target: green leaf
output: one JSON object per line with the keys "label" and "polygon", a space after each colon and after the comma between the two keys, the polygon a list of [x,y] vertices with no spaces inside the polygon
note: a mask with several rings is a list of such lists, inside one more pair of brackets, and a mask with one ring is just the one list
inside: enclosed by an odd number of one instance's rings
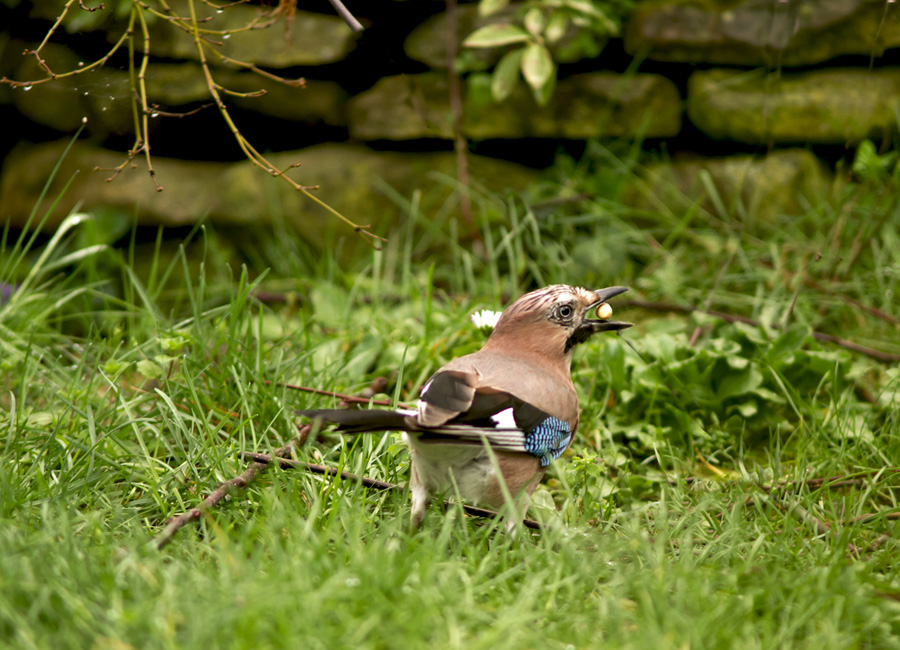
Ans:
{"label": "green leaf", "polygon": [[493,99],[497,102],[503,101],[511,94],[519,78],[519,69],[521,62],[524,49],[519,48],[504,55],[498,63],[493,74],[491,88]]}
{"label": "green leaf", "polygon": [[752,417],[758,413],[758,407],[755,401],[748,401],[735,405],[736,410],[738,411],[742,418],[748,418]]}
{"label": "green leaf", "polygon": [[562,0],[561,4],[587,17],[589,17],[600,23],[607,32],[613,35],[617,34],[619,30],[617,23],[609,18],[605,12],[588,0]]}
{"label": "green leaf", "polygon": [[896,164],[898,155],[898,151],[890,151],[883,155],[879,155],[874,143],[869,140],[864,140],[858,146],[852,165],[852,171],[859,179],[872,181],[882,179],[888,176]]}
{"label": "green leaf", "polygon": [[161,347],[166,353],[175,354],[181,351],[188,342],[184,337],[178,336],[172,337],[160,337],[160,343]]}
{"label": "green leaf", "polygon": [[852,170],[854,174],[863,179],[871,179],[876,178],[884,172],[883,168],[875,146],[871,140],[863,140],[858,146],[852,166]]}
{"label": "green leaf", "polygon": [[568,18],[564,12],[557,10],[551,16],[544,31],[544,37],[547,42],[552,44],[558,42],[565,34],[568,22]]}
{"label": "green leaf", "polygon": [[810,329],[806,326],[800,325],[796,325],[786,330],[775,339],[766,353],[766,359],[771,363],[792,363],[794,352],[801,349],[809,336]]}
{"label": "green leaf", "polygon": [[480,0],[478,7],[478,14],[481,16],[489,16],[494,14],[505,8],[509,4],[509,0]]}
{"label": "green leaf", "polygon": [[546,19],[543,10],[538,7],[533,7],[525,14],[523,22],[526,29],[529,33],[536,37],[539,36],[544,29],[546,24]]}
{"label": "green leaf", "polygon": [[464,47],[472,47],[489,48],[518,43],[526,42],[531,38],[527,32],[520,28],[514,25],[506,23],[490,25],[478,29],[467,37],[463,43]]}
{"label": "green leaf", "polygon": [[148,359],[141,359],[136,365],[137,371],[143,376],[148,379],[156,379],[161,377],[165,374],[163,368],[153,361]]}
{"label": "green leaf", "polygon": [[763,384],[763,375],[756,365],[752,364],[745,371],[740,371],[730,372],[723,377],[717,388],[717,394],[719,398],[724,399],[741,395],[746,395]]}
{"label": "green leaf", "polygon": [[522,58],[522,73],[529,85],[536,90],[545,85],[554,71],[554,64],[552,58],[548,49],[539,43],[531,42],[524,48],[524,52]]}

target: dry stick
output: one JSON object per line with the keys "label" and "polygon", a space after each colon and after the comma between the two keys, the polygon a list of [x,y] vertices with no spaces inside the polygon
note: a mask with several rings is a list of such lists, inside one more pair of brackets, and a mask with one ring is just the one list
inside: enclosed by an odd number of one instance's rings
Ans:
{"label": "dry stick", "polygon": [[[862,303],[855,299],[845,295],[823,285],[815,279],[808,277],[804,277],[802,282],[806,285],[815,290],[837,298],[857,309],[865,312],[876,318],[895,325],[900,325],[900,318],[894,315],[885,312],[875,307]],[[768,268],[773,268],[772,264],[764,261],[760,263]]]}
{"label": "dry stick", "polygon": [[[718,273],[713,286],[707,298],[704,309],[709,310],[712,304],[713,297],[721,282],[726,272],[733,260],[736,253],[736,248],[732,252],[725,264]],[[689,343],[689,347],[693,347],[698,339],[702,330],[701,326],[697,326],[692,334]]]}
{"label": "dry stick", "polygon": [[[701,312],[719,318],[730,323],[739,322],[760,328],[761,322],[750,318],[709,309],[700,309],[693,306],[662,302],[654,302],[638,300],[629,300],[620,303],[620,307],[634,307],[656,311],[664,311],[684,313]],[[812,334],[815,339],[822,342],[829,342],[846,349],[860,353],[883,362],[895,362],[900,361],[900,354],[885,352],[860,345],[834,335],[813,331]],[[779,325],[771,322],[770,327],[774,329],[780,329]]]}
{"label": "dry stick", "polygon": [[[87,65],[65,73],[55,73],[48,69],[45,61],[41,67],[48,72],[48,76],[40,79],[25,81],[17,81],[11,80],[5,77],[0,78],[0,82],[5,83],[14,88],[24,86],[31,86],[48,82],[72,76],[81,75],[104,65],[108,60],[125,42],[129,35],[127,30],[105,55],[99,59]],[[38,53],[57,27],[63,16],[61,16],[46,37],[44,43],[34,51],[27,51],[27,53],[31,53],[40,58]]]}
{"label": "dry stick", "polygon": [[[884,467],[877,469],[869,470],[848,474],[826,477],[815,477],[811,478],[781,481],[772,485],[754,483],[752,484],[765,492],[769,492],[792,486],[805,486],[815,490],[823,487],[834,488],[854,486],[860,487],[866,484],[868,478],[880,474],[900,474],[900,467]],[[690,476],[685,478],[667,480],[668,485],[677,485],[681,482],[692,484],[702,484],[701,477]]]}
{"label": "dry stick", "polygon": [[[798,503],[794,502],[788,504],[788,510],[802,522],[812,524],[820,535],[832,535],[835,539],[839,539],[839,533],[832,530],[830,526],[810,513]],[[860,548],[855,545],[851,542],[847,542],[847,551],[855,558],[859,558],[862,552]]]}
{"label": "dry stick", "polygon": [[214,81],[205,52],[204,46],[209,46],[201,36],[193,0],[187,0],[190,12],[191,35],[195,45],[208,90],[218,109],[241,150],[249,161],[274,177],[283,179],[295,190],[317,204],[350,227],[375,249],[380,249],[379,241],[388,241],[383,237],[376,235],[370,230],[371,226],[358,224],[354,222],[310,192],[309,188],[301,185],[289,177],[284,172],[299,165],[292,165],[280,171],[245,138],[233,120],[219,93],[220,86]]}
{"label": "dry stick", "polygon": [[[404,491],[403,486],[362,476],[322,465],[297,461],[285,458],[278,458],[278,464],[283,469],[292,468],[305,469],[314,473],[331,476],[339,476],[344,479],[360,482],[364,486],[387,491]],[[469,515],[486,518],[494,518],[498,516],[497,512],[487,509],[461,504],[464,511]],[[257,464],[266,463],[271,463],[273,459],[270,455],[253,452],[241,451],[241,457],[246,460],[250,460]],[[537,530],[541,530],[541,524],[534,520],[524,518],[522,522],[525,527]],[[453,501],[443,501],[445,510],[456,505]]]}
{"label": "dry stick", "polygon": [[[239,476],[221,484],[198,506],[169,520],[166,527],[157,537],[154,543],[157,549],[163,548],[172,538],[177,531],[189,522],[200,518],[205,511],[217,505],[227,494],[231,487],[244,487],[262,471],[268,467],[268,462],[264,463],[254,462]],[[289,453],[293,446],[303,446],[308,439],[312,429],[311,425],[298,426],[298,436],[290,442],[275,451],[275,456],[283,456]],[[378,377],[363,391],[362,395],[373,395],[384,388],[386,381],[383,377]],[[341,397],[346,404],[359,400],[369,402],[363,397],[356,397],[325,392],[325,394]],[[296,388],[311,391],[315,389]]]}
{"label": "dry stick", "polygon": [[[269,462],[252,462],[243,473],[236,477],[222,483],[197,506],[181,514],[170,519],[163,531],[155,538],[153,544],[158,551],[164,548],[172,539],[177,531],[189,522],[199,519],[203,513],[221,502],[233,487],[244,488],[263,471],[269,467]],[[276,450],[275,455],[280,456],[290,452],[291,448],[296,445],[300,446],[305,443],[312,429],[311,425],[304,425],[300,429],[297,437],[286,445]]]}
{"label": "dry stick", "polygon": [[340,0],[329,0],[336,11],[348,25],[355,34],[364,31],[364,27],[347,9]]}
{"label": "dry stick", "polygon": [[456,62],[458,43],[458,33],[457,4],[456,0],[447,0],[447,27],[446,31],[447,39],[447,61],[449,80],[450,105],[453,118],[454,144],[456,155],[458,180],[461,187],[460,204],[460,209],[463,220],[471,234],[475,234],[475,227],[469,191],[469,184],[468,163],[466,155],[467,145],[462,133],[462,107],[459,75],[456,70]]}
{"label": "dry stick", "polygon": [[900,512],[891,512],[887,513],[870,513],[851,518],[848,523],[863,523],[870,520],[875,519],[895,520],[900,519]]}
{"label": "dry stick", "polygon": [[812,279],[807,279],[806,282],[813,288],[828,294],[839,298],[850,305],[875,317],[886,322],[896,325],[900,325],[900,318],[885,312],[877,308],[862,303],[848,296],[843,295],[831,290]]}
{"label": "dry stick", "polygon": [[[145,155],[149,174],[154,182],[157,191],[164,191],[159,182],[151,160],[149,134],[149,115],[146,84],[146,72],[150,57],[150,34],[143,13],[138,10],[133,10],[132,14],[137,14],[140,20],[143,37],[143,55],[138,78],[141,103],[140,130],[136,130],[137,136],[142,142],[142,149]],[[131,68],[133,81],[133,49],[131,49]],[[135,109],[135,119],[137,120],[137,113]],[[129,43],[133,44],[133,37]]]}
{"label": "dry stick", "polygon": [[381,392],[377,388],[373,389],[373,386],[381,386],[380,380],[384,378],[376,378],[371,386],[363,392],[363,396],[352,396],[330,391],[321,390],[299,385],[285,383],[275,382],[268,380],[264,381],[268,385],[273,385],[284,387],[293,390],[331,397],[339,399],[349,404],[354,403],[378,405],[379,406],[392,406],[392,400],[373,400],[364,395],[373,395],[377,392]]}

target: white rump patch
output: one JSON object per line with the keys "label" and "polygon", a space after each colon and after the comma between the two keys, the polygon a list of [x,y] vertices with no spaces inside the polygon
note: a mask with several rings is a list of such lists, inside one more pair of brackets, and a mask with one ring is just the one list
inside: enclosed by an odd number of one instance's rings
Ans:
{"label": "white rump patch", "polygon": [[514,408],[510,407],[491,416],[491,420],[495,423],[497,428],[504,429],[518,429],[514,416],[513,409]]}

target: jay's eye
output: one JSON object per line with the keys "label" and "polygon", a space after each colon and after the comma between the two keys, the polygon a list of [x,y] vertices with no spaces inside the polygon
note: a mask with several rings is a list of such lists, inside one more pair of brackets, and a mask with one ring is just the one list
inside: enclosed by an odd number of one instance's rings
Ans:
{"label": "jay's eye", "polygon": [[574,312],[573,308],[569,305],[562,305],[558,311],[559,316],[565,319],[571,318]]}

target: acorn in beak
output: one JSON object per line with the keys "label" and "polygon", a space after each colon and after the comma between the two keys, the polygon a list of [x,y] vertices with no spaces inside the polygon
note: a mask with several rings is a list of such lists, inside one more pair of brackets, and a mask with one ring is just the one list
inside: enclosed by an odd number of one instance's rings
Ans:
{"label": "acorn in beak", "polygon": [[628,287],[615,286],[594,291],[597,296],[597,301],[589,305],[587,314],[596,309],[596,319],[585,318],[580,328],[591,334],[607,331],[618,331],[626,329],[632,326],[632,323],[608,320],[612,314],[612,308],[607,302],[609,299],[628,291]]}

